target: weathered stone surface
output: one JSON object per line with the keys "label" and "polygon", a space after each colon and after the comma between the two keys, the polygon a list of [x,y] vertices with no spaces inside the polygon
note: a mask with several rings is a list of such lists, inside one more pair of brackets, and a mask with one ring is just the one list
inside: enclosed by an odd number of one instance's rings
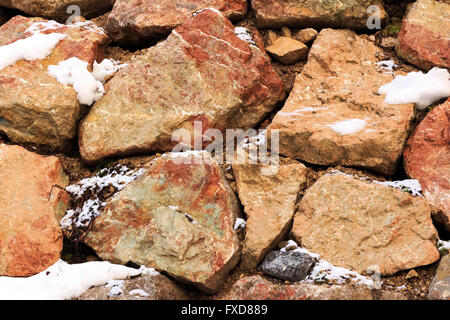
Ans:
{"label": "weathered stone surface", "polygon": [[388,187],[341,175],[325,175],[306,191],[294,220],[292,234],[301,246],[319,255],[324,259],[336,266],[350,269],[362,274],[378,271],[383,275],[391,275],[398,271],[430,264],[439,259],[439,253],[436,248],[437,234],[431,220],[431,208],[423,198],[414,197],[407,193]]}
{"label": "weathered stone surface", "polygon": [[410,177],[419,180],[425,197],[435,208],[439,210],[435,217],[437,221],[450,232],[450,124],[450,98],[446,102],[436,107],[423,119],[409,139],[406,145],[404,153],[404,166],[407,173]]}
{"label": "weathered stone surface", "polygon": [[111,13],[108,17],[105,28],[109,36],[118,42],[138,45],[148,40],[158,40],[168,35],[170,31],[180,25],[191,17],[197,12],[206,8],[211,8],[219,10],[226,16],[232,20],[236,20],[240,19],[245,15],[247,8],[247,0],[167,0],[163,1],[157,0],[117,0]]}
{"label": "weathered stone surface", "polygon": [[306,1],[284,0],[252,0],[252,6],[255,12],[258,27],[263,28],[277,28],[283,26],[288,26],[297,27],[301,26],[308,27],[339,27],[355,29],[367,29],[367,21],[373,12],[369,13],[367,8],[372,5],[377,5],[380,10],[379,16],[383,21],[387,15],[380,0],[340,0],[334,1],[324,0]]}
{"label": "weathered stone surface", "polygon": [[450,2],[429,0],[418,0],[412,5],[403,21],[402,28],[398,36],[398,43],[396,47],[396,52],[400,57],[409,62],[424,70],[428,70],[436,66],[441,67],[450,68],[450,41],[449,37],[450,31]]}
{"label": "weathered stone surface", "polygon": [[318,33],[315,29],[311,28],[307,28],[301,30],[294,35],[293,38],[305,44],[307,44],[311,42],[317,37]]}
{"label": "weathered stone surface", "polygon": [[106,157],[116,155],[126,155],[151,151],[170,151],[178,142],[171,141],[171,134],[178,129],[185,129],[193,136],[195,122],[201,123],[203,132],[211,128],[222,130],[234,128],[249,128],[260,122],[285,95],[282,81],[273,69],[263,47],[261,38],[255,34],[253,38],[258,47],[240,39],[235,33],[235,28],[224,16],[212,10],[205,10],[174,30],[166,40],[151,48],[131,62],[127,68],[122,69],[105,86],[106,92],[102,99],[95,104],[81,125],[79,139],[81,155],[85,161],[94,162]]}
{"label": "weathered stone surface", "polygon": [[372,289],[366,286],[334,285],[330,286],[326,285],[316,285],[307,283],[291,284],[276,284],[258,275],[245,277],[235,282],[231,288],[219,297],[223,300],[406,300],[406,297],[399,293]]}
{"label": "weathered stone surface", "polygon": [[114,292],[110,292],[112,288],[107,286],[95,287],[88,290],[76,300],[185,300],[189,298],[186,292],[182,287],[162,274],[146,274],[130,280],[126,280],[120,285],[121,293],[118,295],[114,295]]}
{"label": "weathered stone surface", "polygon": [[196,160],[187,153],[172,157],[168,154],[154,160],[151,166],[145,173],[114,196],[105,208],[104,213],[95,221],[92,229],[87,238],[87,244],[93,248],[102,259],[117,263],[125,264],[130,261],[165,271],[179,280],[191,283],[208,293],[216,291],[222,283],[222,279],[239,261],[240,245],[233,227],[239,212],[237,198],[229,187],[219,166],[205,151],[197,158],[204,161],[200,164],[178,163],[184,159]]}
{"label": "weathered stone surface", "polygon": [[0,6],[17,9],[34,16],[42,17],[57,20],[62,22],[76,12],[72,10],[68,11],[69,6],[74,5],[78,6],[80,9],[80,14],[85,17],[90,17],[101,14],[107,11],[112,7],[114,0],[0,0]]}
{"label": "weathered stone surface", "polygon": [[49,21],[39,18],[27,18],[20,16],[16,16],[0,28],[0,46],[6,45],[21,39],[28,38],[34,34],[27,29],[33,25],[34,29],[41,30],[48,28],[41,33],[63,33],[67,36],[58,44],[46,59],[30,61],[22,60],[0,71],[0,132],[4,132],[11,140],[20,143],[29,143],[39,145],[44,145],[56,150],[64,149],[76,135],[77,123],[82,116],[83,110],[78,101],[76,93],[71,86],[62,85],[54,78],[47,73],[47,67],[58,63],[72,57],[76,57],[91,64],[102,57],[103,47],[107,44],[108,38],[101,30],[87,25],[72,26],[45,24]]}
{"label": "weathered stone surface", "polygon": [[434,278],[429,288],[428,299],[433,300],[450,300],[450,254],[446,254],[448,255],[443,256],[440,262]]}
{"label": "weathered stone surface", "polygon": [[55,157],[45,157],[29,152],[22,147],[0,144],[0,272],[0,276],[30,276],[43,271],[58,261],[62,247],[62,234],[55,216],[65,212],[70,202],[70,198],[66,192],[53,186],[67,187],[68,178],[64,173],[60,161]]}
{"label": "weathered stone surface", "polygon": [[299,192],[305,188],[307,168],[301,163],[293,163],[291,164],[280,164],[275,174],[264,174],[263,170],[270,165],[244,164],[237,164],[233,165],[233,170],[238,190],[239,197],[244,207],[244,211],[248,217],[246,225],[246,233],[241,260],[241,266],[245,269],[251,269],[256,267],[287,233],[293,218],[295,205]]}
{"label": "weathered stone surface", "polygon": [[316,260],[310,256],[304,253],[295,251],[272,251],[264,260],[260,267],[264,274],[284,280],[293,281],[300,281],[306,278],[316,263]]}
{"label": "weathered stone surface", "polygon": [[[294,87],[283,109],[275,116],[269,129],[279,129],[280,153],[314,164],[333,166],[338,165],[364,167],[383,174],[393,174],[403,149],[414,114],[414,105],[389,105],[384,102],[384,97],[377,94],[378,88],[392,80],[392,75],[380,69],[376,64],[381,50],[372,43],[349,30],[341,30],[323,29],[310,50],[308,61],[301,74],[297,76]],[[400,74],[396,70],[393,74]]]}
{"label": "weathered stone surface", "polygon": [[279,37],[275,42],[265,49],[277,60],[283,64],[288,65],[294,64],[301,60],[306,58],[309,50],[307,46],[301,42],[287,37]]}

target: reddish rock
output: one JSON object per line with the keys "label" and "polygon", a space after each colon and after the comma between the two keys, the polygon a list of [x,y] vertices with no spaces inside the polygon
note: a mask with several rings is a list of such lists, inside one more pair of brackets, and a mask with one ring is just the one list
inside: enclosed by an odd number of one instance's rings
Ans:
{"label": "reddish rock", "polygon": [[446,102],[434,108],[421,122],[410,137],[406,145],[404,152],[404,164],[407,174],[420,182],[425,198],[439,211],[435,217],[449,232],[450,230],[450,98]]}
{"label": "reddish rock", "polygon": [[19,143],[29,143],[37,145],[44,145],[56,150],[64,149],[76,135],[77,124],[82,115],[84,110],[79,104],[76,93],[71,86],[62,85],[54,78],[47,73],[47,67],[72,57],[76,57],[91,64],[96,60],[101,60],[104,46],[109,42],[107,36],[99,29],[88,23],[72,26],[50,23],[46,20],[39,18],[27,18],[20,16],[16,16],[0,28],[0,46],[6,45],[21,39],[30,37],[34,34],[28,28],[32,27],[37,31],[45,29],[44,34],[57,33],[67,34],[65,38],[57,44],[53,50],[45,59],[31,61],[21,60],[13,65],[0,70],[0,132],[4,133],[13,141]]}
{"label": "reddish rock", "polygon": [[412,4],[403,22],[402,28],[398,36],[398,43],[396,47],[396,52],[400,57],[409,62],[424,70],[428,70],[436,66],[441,67],[450,68],[450,2],[445,1],[423,0],[419,0]]}
{"label": "reddish rock", "polygon": [[66,187],[68,183],[68,178],[64,173],[60,161],[55,157],[45,157],[29,152],[22,147],[0,144],[0,272],[0,276],[30,276],[43,271],[59,260],[62,247],[62,234],[56,216],[60,216],[67,208],[70,201],[68,194],[64,191],[53,186]]}
{"label": "reddish rock", "polygon": [[156,39],[160,39],[169,34],[171,30],[178,26],[190,18],[194,14],[199,11],[206,8],[211,8],[219,10],[231,20],[236,20],[241,18],[245,15],[247,8],[247,1],[245,0],[151,0],[144,1],[138,0],[117,0],[111,13],[108,17],[106,24],[106,31],[111,38],[119,42],[138,45],[147,40]]}

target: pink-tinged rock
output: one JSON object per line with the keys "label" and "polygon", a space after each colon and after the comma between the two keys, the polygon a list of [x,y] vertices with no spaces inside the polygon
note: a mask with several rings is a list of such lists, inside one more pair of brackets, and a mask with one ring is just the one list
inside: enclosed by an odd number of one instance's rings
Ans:
{"label": "pink-tinged rock", "polygon": [[404,163],[405,169],[408,175],[413,178],[419,180],[425,197],[439,212],[435,215],[435,219],[450,232],[450,98],[446,102],[434,108],[422,121],[417,127],[407,142],[404,153]]}
{"label": "pink-tinged rock", "polygon": [[319,285],[307,283],[289,284],[282,284],[273,282],[259,275],[245,277],[235,282],[231,288],[219,295],[219,299],[224,300],[406,300],[406,297],[399,293],[373,289],[363,285],[358,286],[346,285]]}
{"label": "pink-tinged rock", "polygon": [[430,285],[428,294],[427,298],[431,300],[445,300],[450,301],[450,254],[446,254],[448,255],[443,256],[436,271],[435,277]]}
{"label": "pink-tinged rock", "polygon": [[[239,240],[233,228],[235,221],[239,214],[238,203],[236,196],[228,185],[221,169],[206,151],[194,157],[189,153],[182,153],[172,157],[169,153],[151,162],[151,166],[145,173],[114,196],[104,209],[104,213],[95,220],[93,227],[87,237],[87,244],[93,248],[102,259],[117,263],[125,264],[130,261],[166,272],[174,278],[194,285],[207,293],[214,293],[219,289],[226,274],[235,267],[239,259],[240,249]],[[196,165],[194,159],[202,160]]]}
{"label": "pink-tinged rock", "polygon": [[64,173],[59,159],[52,156],[46,157],[29,152],[22,147],[0,144],[0,272],[0,276],[30,276],[43,271],[59,260],[63,242],[63,237],[56,216],[61,216],[65,211],[70,203],[70,199],[67,193],[59,188],[67,187],[68,178]]}
{"label": "pink-tinged rock", "polygon": [[[156,151],[170,151],[178,142],[172,141],[172,134],[179,129],[185,129],[193,137],[195,122],[201,123],[203,132],[213,128],[225,133],[225,129],[242,128],[247,129],[261,122],[267,114],[275,108],[277,103],[285,97],[283,83],[274,70],[264,49],[261,37],[253,29],[248,35],[241,29],[237,29],[238,37],[235,28],[227,18],[213,10],[204,10],[182,25],[175,29],[167,39],[138,56],[125,68],[120,70],[105,86],[106,92],[102,99],[95,104],[82,122],[79,135],[80,153],[85,161],[92,162],[111,156],[121,156]],[[250,43],[240,38],[252,38]]]}
{"label": "pink-tinged rock", "polygon": [[55,24],[40,18],[27,18],[20,16],[16,16],[0,28],[0,46],[6,45],[33,35],[29,28],[39,31],[44,34],[61,33],[66,35],[45,59],[29,61],[21,60],[13,65],[0,70],[0,131],[6,134],[8,138],[17,143],[47,146],[55,150],[65,149],[69,144],[71,139],[75,138],[78,121],[83,115],[84,109],[78,102],[77,95],[72,86],[63,85],[47,73],[47,67],[76,56],[92,65],[95,60],[102,60],[103,50],[108,41],[107,36],[98,28],[88,22],[70,26]]}
{"label": "pink-tinged rock", "polygon": [[412,4],[403,22],[402,27],[398,37],[398,42],[396,48],[397,53],[400,57],[421,69],[428,70],[434,67],[439,67],[450,68],[450,2],[446,1],[423,0],[419,0]]}
{"label": "pink-tinged rock", "polygon": [[247,1],[245,0],[150,0],[143,1],[141,0],[117,0],[111,13],[108,17],[105,28],[109,36],[114,40],[123,43],[141,45],[147,40],[158,40],[168,35],[170,31],[180,25],[191,17],[197,12],[206,8],[212,8],[220,11],[231,20],[236,20],[241,18],[245,15],[247,8]]}

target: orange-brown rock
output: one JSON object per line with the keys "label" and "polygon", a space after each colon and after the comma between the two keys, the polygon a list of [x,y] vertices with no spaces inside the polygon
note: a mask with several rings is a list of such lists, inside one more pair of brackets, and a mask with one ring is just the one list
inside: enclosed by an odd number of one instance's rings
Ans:
{"label": "orange-brown rock", "polygon": [[30,276],[43,271],[58,261],[63,243],[61,230],[56,217],[64,213],[70,202],[69,195],[58,187],[63,188],[68,185],[68,178],[64,173],[59,159],[53,156],[45,157],[30,152],[19,146],[0,144],[0,272],[0,276]]}
{"label": "orange-brown rock", "polygon": [[301,30],[294,35],[293,38],[305,44],[307,44],[311,42],[317,37],[318,33],[315,29],[311,28],[307,28]]}
{"label": "orange-brown rock", "polygon": [[438,222],[450,232],[450,98],[446,102],[436,107],[431,111],[428,114],[417,127],[407,142],[404,153],[404,166],[407,173],[410,177],[419,180],[425,197],[435,208],[439,210],[435,217]]}
{"label": "orange-brown rock", "polygon": [[285,65],[289,65],[294,64],[301,60],[306,59],[309,50],[307,46],[301,42],[285,36],[277,39],[269,46],[266,49],[274,58],[280,62]]}

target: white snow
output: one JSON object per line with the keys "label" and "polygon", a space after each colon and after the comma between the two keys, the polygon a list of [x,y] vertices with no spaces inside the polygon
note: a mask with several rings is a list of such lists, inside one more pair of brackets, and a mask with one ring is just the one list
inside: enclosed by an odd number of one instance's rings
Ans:
{"label": "white snow", "polygon": [[342,135],[344,135],[353,134],[363,130],[365,128],[367,124],[366,120],[356,119],[348,119],[350,120],[346,120],[334,123],[330,125],[328,125],[332,130]]}
{"label": "white snow", "polygon": [[206,10],[210,10],[221,15],[222,15],[222,12],[219,10],[215,8],[212,8],[208,7],[210,8],[205,8],[197,11],[192,14],[194,16],[195,16],[200,13]]}
{"label": "white snow", "polygon": [[390,60],[384,60],[374,64],[377,66],[386,73],[393,73],[394,68],[398,68],[398,66],[394,61]]}
{"label": "white snow", "polygon": [[412,72],[404,76],[400,75],[395,77],[393,81],[379,88],[378,93],[386,95],[384,102],[391,104],[398,104],[415,103],[417,109],[422,110],[439,100],[450,96],[450,73],[445,69],[441,69],[435,67],[426,74],[419,72]]}
{"label": "white snow", "polygon": [[46,270],[36,275],[27,278],[13,277],[0,277],[0,300],[59,300],[76,298],[83,294],[86,290],[94,286],[101,286],[112,280],[121,280],[140,275],[142,271],[120,265],[112,264],[108,262],[90,262],[70,265],[60,259],[59,261]]}
{"label": "white snow", "polygon": [[437,243],[437,245],[439,249],[443,248],[449,251],[450,251],[450,241],[444,241],[439,239]]}
{"label": "white snow", "polygon": [[111,288],[110,289],[107,295],[111,297],[115,297],[123,294],[123,288],[124,280],[111,280],[107,282],[107,284],[103,287],[109,288]]}
{"label": "white snow", "polygon": [[109,76],[113,74],[118,71],[118,70],[127,66],[129,64],[121,64],[120,65],[118,61],[108,59],[104,59],[100,64],[95,61],[93,67],[93,69],[92,74],[95,79],[102,82]]}
{"label": "white snow", "polygon": [[404,179],[406,180],[396,181],[383,181],[385,182],[373,180],[374,183],[398,189],[402,191],[410,191],[410,193],[414,196],[424,197],[421,193],[422,189],[419,181],[415,179]]}
{"label": "white snow", "polygon": [[238,37],[240,39],[255,46],[256,46],[256,44],[249,29],[248,29],[244,27],[235,27],[234,32]]}
{"label": "white snow", "polygon": [[245,229],[246,225],[246,221],[245,220],[241,218],[237,218],[234,225],[234,230],[243,229]]}
{"label": "white snow", "polygon": [[145,291],[141,289],[134,289],[129,292],[130,295],[133,295],[143,297],[148,297],[150,294]]}
{"label": "white snow", "polygon": [[143,265],[139,268],[139,270],[142,275],[147,275],[156,276],[161,274],[153,268],[149,268]]}

